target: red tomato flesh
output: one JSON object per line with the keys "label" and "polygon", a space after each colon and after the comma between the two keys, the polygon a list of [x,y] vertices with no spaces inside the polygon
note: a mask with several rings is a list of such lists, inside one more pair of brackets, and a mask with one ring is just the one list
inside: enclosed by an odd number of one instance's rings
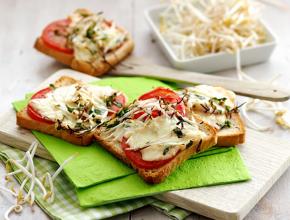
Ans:
{"label": "red tomato flesh", "polygon": [[51,23],[47,26],[44,29],[41,37],[44,43],[51,48],[60,52],[71,54],[73,53],[73,50],[67,46],[67,41],[68,43],[67,36],[68,34],[67,29],[70,22],[70,20],[68,19],[62,19],[64,20],[59,20]]}
{"label": "red tomato flesh", "polygon": [[[27,107],[27,114],[33,119],[37,121],[46,123],[51,124],[55,123],[54,122],[54,121],[47,119],[40,114],[35,110],[31,104],[30,102]],[[45,98],[47,93],[51,92],[52,91],[50,87],[43,89],[34,94],[31,98],[32,99],[38,99]]]}
{"label": "red tomato flesh", "polygon": [[126,142],[126,138],[123,137],[121,144],[123,150],[124,150],[126,157],[134,163],[137,167],[145,169],[153,169],[161,167],[171,161],[174,157],[165,160],[153,161],[146,161],[142,159],[142,156],[140,151],[138,151],[128,150],[129,146]]}
{"label": "red tomato flesh", "polygon": [[181,100],[181,98],[172,90],[168,88],[159,87],[155,88],[155,89],[148,92],[139,97],[139,100],[145,100],[153,98],[162,98],[166,101],[170,103],[173,103]]}
{"label": "red tomato flesh", "polygon": [[185,107],[183,103],[180,101],[182,101],[178,94],[176,93],[172,90],[168,88],[158,87],[157,88],[153,90],[146,93],[139,97],[139,100],[145,100],[153,98],[162,99],[169,103],[175,103],[177,104],[175,108],[180,114],[184,116],[185,114]]}

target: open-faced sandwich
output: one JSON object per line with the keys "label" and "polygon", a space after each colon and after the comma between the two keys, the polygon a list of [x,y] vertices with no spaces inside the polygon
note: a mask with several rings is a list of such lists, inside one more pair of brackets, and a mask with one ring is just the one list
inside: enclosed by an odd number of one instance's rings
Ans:
{"label": "open-faced sandwich", "polygon": [[205,85],[197,85],[199,86],[185,88],[180,94],[185,104],[187,113],[189,116],[198,117],[209,124],[217,130],[218,138],[217,146],[230,146],[243,143],[245,140],[245,127],[243,122],[239,114],[238,107],[236,104],[236,97],[233,92],[220,87],[216,87]]}
{"label": "open-faced sandwich", "polygon": [[169,89],[159,87],[143,95],[138,99],[115,115],[116,116],[101,125],[96,131],[95,136],[98,142],[117,157],[134,168],[145,181],[152,183],[158,183],[162,181],[169,175],[184,161],[194,154],[205,150],[211,147],[217,143],[216,130],[199,118],[194,116],[189,119],[187,115],[183,101],[175,92]]}
{"label": "open-faced sandwich", "polygon": [[129,33],[122,28],[116,25],[115,23],[104,18],[101,13],[93,13],[85,9],[79,9],[67,18],[53,22],[44,29],[41,36],[35,41],[35,48],[40,51],[54,58],[60,62],[69,66],[73,69],[92,75],[96,76],[104,74],[111,68],[124,59],[130,54],[134,46],[132,39]]}
{"label": "open-faced sandwich", "polygon": [[243,143],[245,138],[245,128],[238,111],[238,107],[235,103],[236,98],[234,93],[223,88],[204,85],[186,88],[177,92],[167,88],[159,87],[142,95],[131,104],[126,105],[127,99],[124,93],[115,90],[109,86],[98,86],[84,83],[66,76],[59,79],[48,87],[36,92],[30,99],[26,108],[17,113],[17,124],[22,127],[53,135],[78,145],[86,145],[91,143],[94,138],[106,149],[127,164],[133,167],[144,180],[150,183],[160,183],[180,165],[194,154],[204,151],[215,145],[224,146],[230,146]]}
{"label": "open-faced sandwich", "polygon": [[127,100],[126,96],[122,93],[113,89],[108,86],[98,86],[87,84],[66,76],[59,79],[48,87],[41,90],[35,93],[30,100],[26,108],[17,113],[17,124],[22,127],[33,130],[41,131],[41,132],[53,135],[75,144],[82,145],[89,145],[93,140],[93,134],[99,124],[100,124],[112,117],[124,106]]}

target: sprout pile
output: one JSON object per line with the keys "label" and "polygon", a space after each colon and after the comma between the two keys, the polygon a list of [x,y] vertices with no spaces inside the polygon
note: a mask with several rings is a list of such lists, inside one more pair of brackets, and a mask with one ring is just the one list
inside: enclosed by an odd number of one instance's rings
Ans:
{"label": "sprout pile", "polygon": [[[41,193],[42,199],[50,203],[54,202],[54,187],[53,183],[55,179],[60,173],[63,169],[66,164],[73,159],[77,155],[73,155],[64,161],[56,171],[54,174],[46,173],[41,178],[37,175],[33,159],[38,145],[37,142],[33,142],[29,149],[25,154],[23,158],[19,160],[9,159],[6,162],[6,172],[7,172],[5,176],[6,184],[5,186],[0,186],[0,191],[8,193],[15,197],[15,203],[5,212],[4,217],[5,220],[9,220],[9,216],[12,212],[19,213],[21,212],[26,204],[30,205],[32,207],[35,201],[35,196],[36,190]],[[19,188],[15,190],[14,182],[12,178],[15,175],[22,175],[24,178]],[[25,194],[24,188],[28,186],[28,190]]]}

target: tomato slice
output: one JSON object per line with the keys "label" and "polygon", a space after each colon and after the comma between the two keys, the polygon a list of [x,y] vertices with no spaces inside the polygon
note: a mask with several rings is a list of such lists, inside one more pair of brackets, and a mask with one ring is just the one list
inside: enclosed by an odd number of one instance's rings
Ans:
{"label": "tomato slice", "polygon": [[[180,101],[182,101],[180,97],[172,90],[168,88],[158,87],[157,88],[153,90],[146,93],[139,97],[139,100],[145,100],[149,99],[154,98],[160,99],[161,98],[165,100],[166,102],[171,103],[175,103],[177,104],[175,108],[183,117],[185,114],[185,107],[183,103]],[[160,111],[156,110],[153,110],[152,113],[152,117],[154,118],[160,116]],[[144,114],[144,112],[140,112],[136,114],[135,114],[133,118],[133,119],[137,119],[138,118],[142,115]],[[147,116],[145,119],[146,120]]]}
{"label": "tomato slice", "polygon": [[178,95],[177,93],[170,89],[169,88],[157,87],[157,88],[153,90],[146,93],[139,97],[139,100],[145,100],[153,98],[161,99],[161,98],[165,100],[166,102],[171,103],[175,103],[177,104],[175,108],[180,114],[184,116],[185,114],[185,107],[183,103],[181,102],[182,100]]}
{"label": "tomato slice", "polygon": [[63,19],[61,20],[55,21],[46,26],[43,32],[41,37],[44,43],[51,48],[64,53],[71,54],[73,53],[73,50],[67,46],[67,41],[68,43],[67,37],[68,35],[67,28],[71,20],[67,19]]}
{"label": "tomato slice", "polygon": [[[46,123],[51,124],[55,123],[54,122],[54,121],[47,119],[40,114],[35,110],[34,109],[30,102],[27,107],[27,114],[33,119],[37,121]],[[32,99],[36,99],[45,98],[47,93],[51,92],[52,90],[52,89],[48,87],[48,88],[43,89],[34,94],[31,98]]]}
{"label": "tomato slice", "polygon": [[162,98],[166,101],[170,103],[173,103],[181,100],[181,98],[172,90],[168,88],[160,87],[155,88],[155,89],[148,92],[139,97],[139,100],[145,100],[153,98]]}
{"label": "tomato slice", "polygon": [[126,142],[127,139],[123,137],[121,144],[122,148],[124,151],[127,158],[134,163],[137,167],[147,169],[153,169],[161,167],[171,161],[175,156],[174,156],[171,158],[165,160],[153,161],[146,161],[142,159],[142,156],[140,151],[138,151],[128,150],[129,146]]}
{"label": "tomato slice", "polygon": [[124,106],[126,102],[126,97],[122,94],[120,94],[116,96],[113,102],[113,105],[109,108],[113,111],[115,112],[109,112],[108,115],[110,116],[117,112]]}

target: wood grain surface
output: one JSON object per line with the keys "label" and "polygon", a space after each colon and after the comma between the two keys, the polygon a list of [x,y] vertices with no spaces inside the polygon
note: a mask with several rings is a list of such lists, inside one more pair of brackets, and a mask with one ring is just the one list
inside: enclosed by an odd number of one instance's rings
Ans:
{"label": "wood grain surface", "polygon": [[[136,43],[135,56],[143,56],[152,60],[156,63],[169,66],[169,64],[151,37],[149,28],[145,21],[143,14],[144,9],[160,2],[153,0],[108,0],[104,1],[98,0],[44,0],[40,1],[36,0],[0,0],[0,28],[1,26],[0,39],[0,112],[4,113],[11,108],[10,104],[13,100],[22,99],[24,94],[30,91],[46,78],[52,73],[64,67],[64,66],[45,56],[39,53],[32,48],[35,39],[40,33],[43,27],[50,21],[63,17],[78,7],[84,7],[89,8],[95,11],[104,11],[107,16],[118,21],[123,26],[131,32]],[[277,73],[282,75],[277,82],[280,85],[288,86],[290,81],[290,30],[289,25],[290,15],[289,11],[265,6],[263,16],[265,21],[277,36],[279,41],[278,46],[269,62],[244,68],[245,72],[259,80],[269,80]],[[258,203],[245,219],[249,220],[276,219],[283,220],[289,219],[290,213],[289,205],[290,203],[290,170],[288,170],[262,199]],[[115,219],[142,219],[146,220],[151,219],[168,219],[164,216],[152,208],[148,207],[132,212],[132,213],[116,217]],[[23,219],[30,220],[34,219],[45,220],[49,218],[35,205],[33,212],[28,209],[20,216],[13,217],[10,219]],[[289,140],[290,136],[290,132],[279,128],[273,123],[273,131],[266,134]],[[11,204],[12,200],[0,192],[0,217]],[[220,73],[216,74],[228,77],[236,77],[234,69]],[[260,119],[265,124],[272,124],[272,122],[267,114]],[[194,214],[188,219],[208,219]],[[0,165],[0,174],[4,173],[3,167]],[[284,0],[285,4],[290,4],[290,0]]]}
{"label": "wood grain surface", "polygon": [[226,77],[217,76],[213,74],[205,74],[197,72],[189,71],[179,70],[172,68],[154,64],[154,63],[139,57],[131,56],[121,63],[123,64],[117,66],[111,70],[111,75],[124,76],[136,76],[149,77],[160,80],[177,83],[191,85],[201,84],[205,84],[215,86],[219,86],[235,92],[236,94],[253,98],[271,101],[276,102],[280,102],[289,100],[290,96],[290,89],[284,86],[285,87],[274,85],[268,85],[270,83],[242,81]]}
{"label": "wood grain surface", "polygon": [[[156,197],[168,202],[172,203],[178,206],[201,214],[212,218],[234,220],[244,218],[248,213],[284,172],[290,166],[290,148],[288,148],[288,142],[250,129],[247,129],[246,143],[238,147],[251,175],[251,181],[240,183],[220,186],[204,187],[193,189],[169,192]],[[0,117],[0,138],[3,143],[26,151],[32,142],[36,140],[29,130],[23,129],[19,127],[15,124],[15,112],[12,110]],[[37,87],[38,89],[47,87],[51,83],[62,76],[68,75],[80,80],[87,81],[97,80],[96,78],[74,71],[68,69],[64,69],[56,72]],[[54,160],[42,146],[36,153],[38,156]]]}

